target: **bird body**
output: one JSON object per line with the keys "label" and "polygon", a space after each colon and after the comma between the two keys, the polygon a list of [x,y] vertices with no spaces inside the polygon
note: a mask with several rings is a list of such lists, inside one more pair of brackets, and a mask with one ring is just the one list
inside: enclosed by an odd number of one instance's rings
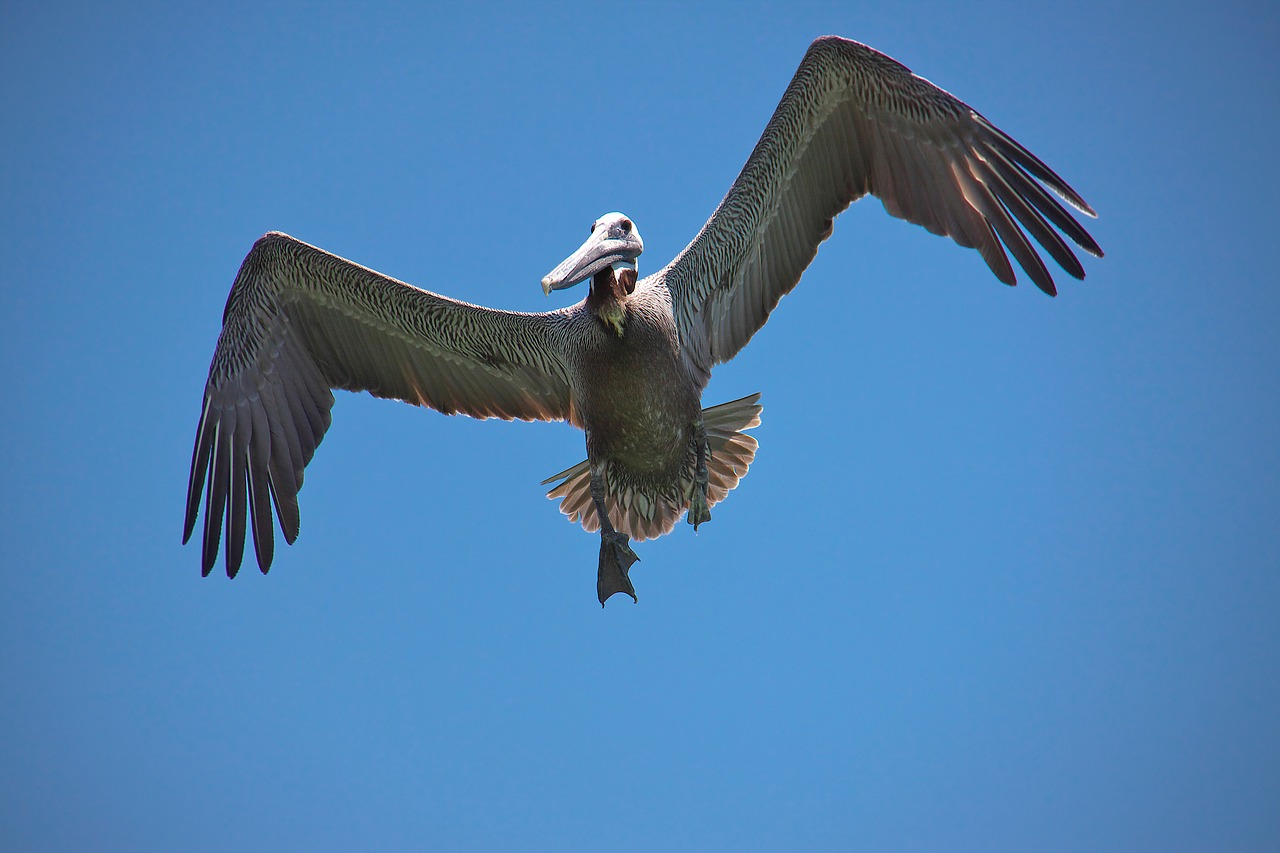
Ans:
{"label": "bird body", "polygon": [[746,472],[758,445],[745,431],[759,423],[758,394],[703,410],[701,398],[714,365],[732,358],[762,326],[831,233],[835,217],[862,194],[879,196],[888,212],[978,250],[998,279],[1014,284],[1006,247],[1037,286],[1053,296],[1057,287],[1027,237],[1029,233],[1072,277],[1083,278],[1084,270],[1058,232],[1098,257],[1102,251],[1059,200],[1091,217],[1094,212],[1056,173],[972,108],[872,48],[834,36],[814,41],[737,180],[696,238],[665,267],[642,279],[635,268],[644,245],[633,222],[618,212],[598,218],[587,241],[542,280],[545,293],[590,281],[588,296],[576,305],[542,313],[508,312],[472,305],[408,285],[275,231],[255,243],[232,285],[210,371],[192,459],[184,542],[204,505],[203,572],[215,563],[225,517],[227,574],[233,577],[242,562],[247,517],[259,566],[265,573],[273,561],[273,508],[288,543],[300,532],[297,496],[306,466],[329,425],[333,389],[362,390],[453,414],[531,420],[566,420],[586,432],[587,459],[547,480],[568,519],[602,535],[597,590],[602,603],[615,592],[635,593],[627,573],[637,558],[628,543],[668,533],[683,513],[696,529]]}
{"label": "bird body", "polygon": [[[578,348],[573,362],[575,408],[582,412],[582,428],[588,432],[588,457],[607,458],[637,480],[669,479],[681,469],[685,450],[692,439],[691,426],[698,416],[703,387],[691,377],[682,359],[669,297],[664,289],[651,282],[625,297],[622,333],[612,333],[607,321],[597,321],[591,332],[578,338],[586,343]],[[610,270],[596,277],[612,276]]]}

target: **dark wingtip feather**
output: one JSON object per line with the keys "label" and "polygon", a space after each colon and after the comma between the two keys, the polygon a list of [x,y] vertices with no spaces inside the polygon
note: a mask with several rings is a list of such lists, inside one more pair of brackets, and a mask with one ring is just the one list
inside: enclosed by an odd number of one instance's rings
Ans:
{"label": "dark wingtip feather", "polygon": [[1016,276],[1005,252],[990,221],[984,217],[983,222],[988,230],[989,240],[977,247],[979,252],[991,271],[999,281],[1011,287],[1016,285]]}
{"label": "dark wingtip feather", "polygon": [[227,518],[226,523],[225,559],[228,578],[234,578],[238,572],[243,559],[246,531],[247,509],[247,491],[248,487],[246,459],[247,449],[241,436],[243,424],[246,414],[240,406],[237,411],[241,422],[233,432],[233,439],[229,498],[226,505]]}
{"label": "dark wingtip feather", "polygon": [[282,482],[283,472],[273,459],[269,469],[269,493],[279,521],[281,531],[288,545],[292,545],[299,535],[300,517],[296,491],[282,490]]}
{"label": "dark wingtip feather", "polygon": [[209,486],[206,493],[204,534],[202,549],[202,575],[207,577],[216,561],[221,535],[221,528],[227,495],[227,482],[229,471],[229,463],[223,457],[220,429],[215,426],[214,445],[214,452],[210,463],[212,468]]}
{"label": "dark wingtip feather", "polygon": [[262,409],[256,407],[252,410],[253,426],[249,463],[247,468],[249,508],[255,554],[259,567],[265,572],[273,559],[274,545],[273,527],[274,521],[271,510],[269,462],[271,452],[269,427]]}
{"label": "dark wingtip feather", "polygon": [[182,541],[184,545],[188,543],[193,532],[202,497],[212,444],[211,436],[208,429],[208,416],[210,401],[207,395],[198,425],[196,437],[193,449],[188,489],[183,537]]}

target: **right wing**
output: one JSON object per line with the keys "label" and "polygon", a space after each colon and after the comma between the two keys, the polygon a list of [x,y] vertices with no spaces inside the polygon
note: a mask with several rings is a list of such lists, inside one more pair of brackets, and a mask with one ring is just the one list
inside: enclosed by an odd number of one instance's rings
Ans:
{"label": "right wing", "polygon": [[224,514],[227,522],[226,563],[228,576],[235,576],[242,559],[248,514],[259,567],[265,574],[273,557],[272,503],[287,543],[293,543],[299,532],[298,493],[306,467],[329,425],[335,387],[481,418],[564,420],[570,415],[569,379],[560,344],[567,322],[564,311],[536,314],[498,311],[457,301],[410,286],[275,231],[258,240],[240,267],[227,302],[223,327],[212,361],[192,458],[183,541],[189,541],[204,496],[203,574],[208,575],[216,559]]}

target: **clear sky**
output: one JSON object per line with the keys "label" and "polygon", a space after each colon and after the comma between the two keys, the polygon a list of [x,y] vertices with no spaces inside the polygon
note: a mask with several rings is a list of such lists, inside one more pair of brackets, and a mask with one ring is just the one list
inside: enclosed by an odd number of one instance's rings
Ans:
{"label": "clear sky", "polygon": [[[1275,263],[1280,26],[1271,4],[997,3],[576,4],[522,5],[5,4],[0,14],[0,483],[0,847],[6,850],[463,849],[1276,850],[1280,845],[1280,296]],[[965,99],[1058,170],[1102,215],[1090,227],[1108,254],[1054,298],[997,283],[976,254],[888,217],[874,199],[845,213],[801,284],[741,355],[714,375],[706,404],[763,392],[758,461],[708,525],[638,545],[638,601],[595,602],[597,539],[564,521],[537,482],[584,457],[582,435],[564,424],[482,423],[346,393],[306,478],[300,541],[278,549],[272,573],[200,579],[198,547],[179,545],[185,485],[201,393],[232,277],[255,238],[275,228],[417,285],[490,306],[537,311],[583,297],[581,290],[543,297],[538,282],[611,209],[633,216],[647,241],[641,273],[662,266],[695,234],[738,172],[812,37],[831,32],[866,41]]]}

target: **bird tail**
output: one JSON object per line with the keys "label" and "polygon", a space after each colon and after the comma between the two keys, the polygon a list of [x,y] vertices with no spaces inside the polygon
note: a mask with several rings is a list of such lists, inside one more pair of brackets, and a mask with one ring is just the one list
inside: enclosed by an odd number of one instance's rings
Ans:
{"label": "bird tail", "polygon": [[[703,416],[709,446],[707,499],[710,507],[723,500],[745,475],[758,447],[758,441],[743,432],[760,424],[761,406],[758,402],[760,394],[756,393],[740,399],[704,409]],[[610,472],[606,472],[606,508],[614,528],[639,542],[669,533],[689,505],[694,486],[695,456],[691,451],[677,488],[668,493],[646,493],[613,481]],[[557,483],[547,494],[548,499],[561,499],[560,510],[573,523],[580,523],[587,532],[599,530],[599,520],[591,499],[589,462],[585,460],[544,480],[542,484]]]}

